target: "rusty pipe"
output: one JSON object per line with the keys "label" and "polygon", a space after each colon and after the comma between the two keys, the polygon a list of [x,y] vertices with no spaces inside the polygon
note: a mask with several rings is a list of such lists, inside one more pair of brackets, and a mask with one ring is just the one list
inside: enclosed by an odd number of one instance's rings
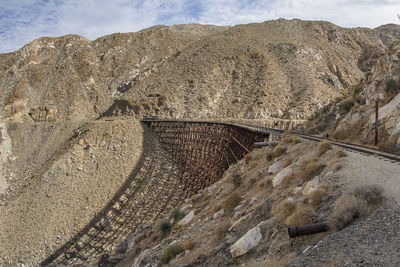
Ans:
{"label": "rusty pipe", "polygon": [[318,223],[300,226],[296,226],[288,227],[288,231],[289,237],[293,238],[299,236],[313,234],[328,231],[329,229],[329,227],[327,223],[323,222],[319,223]]}

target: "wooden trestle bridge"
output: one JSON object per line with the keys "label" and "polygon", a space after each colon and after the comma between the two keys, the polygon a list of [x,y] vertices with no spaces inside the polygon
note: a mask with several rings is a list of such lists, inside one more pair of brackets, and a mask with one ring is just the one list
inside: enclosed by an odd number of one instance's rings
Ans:
{"label": "wooden trestle bridge", "polygon": [[185,199],[199,190],[212,184],[221,178],[225,170],[240,159],[254,147],[254,143],[268,139],[272,135],[270,131],[262,130],[255,127],[226,122],[163,120],[143,120],[144,132],[142,155],[125,183],[106,206],[80,231],[41,263],[42,266],[71,265],[95,260],[105,253],[109,253],[141,225],[153,221],[162,215],[168,214],[172,208],[180,205]]}
{"label": "wooden trestle bridge", "polygon": [[[172,208],[180,205],[185,199],[199,190],[212,184],[221,178],[225,170],[240,159],[254,147],[254,143],[267,140],[272,137],[279,138],[283,133],[288,131],[301,137],[313,141],[320,141],[326,139],[305,134],[296,130],[290,122],[283,122],[269,127],[248,125],[236,122],[202,121],[167,120],[148,119],[141,121],[144,127],[143,150],[142,155],[125,183],[106,206],[84,228],[41,263],[42,266],[69,265],[92,261],[104,254],[109,253],[139,227],[169,213]],[[353,144],[330,140],[333,145],[339,146],[345,149],[386,159],[398,164],[400,160],[400,155],[381,151],[368,147]]]}

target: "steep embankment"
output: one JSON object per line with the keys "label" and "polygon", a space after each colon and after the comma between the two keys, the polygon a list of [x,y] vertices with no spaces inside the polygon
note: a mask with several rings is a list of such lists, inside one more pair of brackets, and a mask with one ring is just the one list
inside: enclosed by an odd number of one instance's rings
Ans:
{"label": "steep embankment", "polygon": [[[142,130],[138,121],[116,121],[112,122],[91,122],[80,128],[81,132],[62,145],[58,145],[51,159],[41,158],[44,162],[38,161],[42,165],[27,167],[31,177],[26,181],[18,181],[22,184],[4,206],[0,206],[0,265],[13,266],[18,262],[34,266],[83,228],[110,200],[127,179],[137,163],[142,150]],[[17,160],[23,156],[17,145],[12,155]],[[36,157],[42,157],[41,153],[46,147],[41,150],[37,148]],[[56,129],[53,135],[58,135]],[[21,146],[26,145],[21,141]]]}

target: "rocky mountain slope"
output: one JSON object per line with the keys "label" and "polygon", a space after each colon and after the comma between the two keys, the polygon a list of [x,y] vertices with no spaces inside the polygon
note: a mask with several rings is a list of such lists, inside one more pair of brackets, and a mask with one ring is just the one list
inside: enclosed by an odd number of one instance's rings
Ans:
{"label": "rocky mountain slope", "polygon": [[124,98],[146,102],[150,95],[163,97],[159,106],[150,105],[142,112],[152,112],[168,117],[230,117],[265,118],[271,116],[284,116],[292,118],[306,118],[316,109],[343,94],[343,89],[363,78],[363,72],[370,70],[379,54],[383,53],[386,42],[398,37],[398,26],[382,27],[374,30],[361,28],[345,29],[326,22],[311,22],[295,20],[278,20],[261,23],[226,27],[200,25],[156,26],[136,33],[114,34],[91,41],[72,35],[56,38],[41,38],[28,44],[16,52],[1,55],[0,86],[1,120],[22,121],[56,121],[94,119],[111,105],[114,100]]}

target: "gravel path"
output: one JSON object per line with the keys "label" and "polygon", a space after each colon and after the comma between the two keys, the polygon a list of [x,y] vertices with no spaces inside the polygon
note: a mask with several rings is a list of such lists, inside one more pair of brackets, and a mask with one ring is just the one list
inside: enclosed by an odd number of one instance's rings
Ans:
{"label": "gravel path", "polygon": [[347,189],[363,184],[380,184],[384,189],[385,201],[376,211],[367,218],[361,218],[356,220],[350,225],[343,230],[330,235],[321,241],[299,252],[299,255],[288,263],[289,266],[400,266],[400,164],[357,153],[347,151],[347,164],[338,174],[340,183]]}

